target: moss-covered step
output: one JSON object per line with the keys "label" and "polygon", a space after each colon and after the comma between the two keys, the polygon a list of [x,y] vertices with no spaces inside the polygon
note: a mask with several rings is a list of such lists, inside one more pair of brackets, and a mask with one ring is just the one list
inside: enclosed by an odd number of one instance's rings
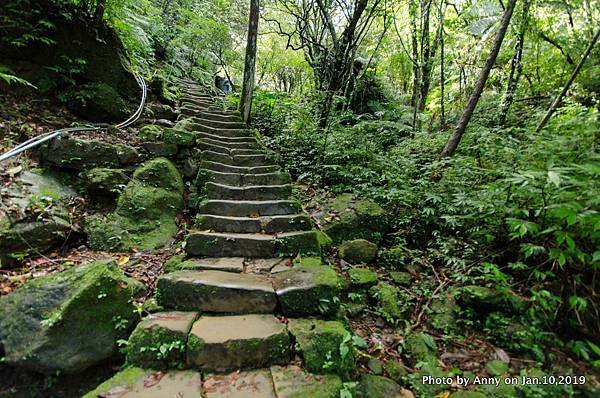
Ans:
{"label": "moss-covered step", "polygon": [[268,369],[259,369],[239,372],[237,371],[230,374],[223,374],[209,375],[205,376],[204,385],[205,398],[277,398],[275,394],[271,375]]}
{"label": "moss-covered step", "polygon": [[269,153],[262,149],[246,149],[234,148],[236,149],[231,149],[231,155],[235,157],[239,155],[252,155]]}
{"label": "moss-covered step", "polygon": [[265,258],[281,256],[310,255],[321,255],[320,248],[315,230],[278,233],[277,235],[259,234],[219,233],[203,232],[194,232],[187,235],[185,249],[188,254],[194,256],[223,257],[234,257],[243,256],[251,258]]}
{"label": "moss-covered step", "polygon": [[238,114],[224,114],[215,112],[207,111],[201,111],[203,112],[199,112],[198,116],[209,120],[222,121],[231,121],[233,122],[237,121],[241,121],[241,116]]}
{"label": "moss-covered step", "polygon": [[239,155],[233,156],[225,153],[217,152],[210,150],[203,150],[201,153],[201,158],[202,160],[220,163],[231,166],[247,167],[269,166],[274,164],[265,154]]}
{"label": "moss-covered step", "polygon": [[167,397],[190,398],[197,398],[202,397],[202,381],[200,373],[193,371],[170,371],[165,373],[157,371],[132,367],[122,371],[100,385],[92,391],[84,395],[84,398],[111,397],[128,398],[158,398]]}
{"label": "moss-covered step", "polygon": [[258,233],[262,231],[272,234],[282,232],[308,230],[312,228],[309,217],[304,214],[266,217],[230,217],[201,214],[196,217],[196,227],[201,230],[210,230],[218,232],[245,233]]}
{"label": "moss-covered step", "polygon": [[205,185],[208,199],[227,200],[286,200],[292,195],[292,188],[291,184],[281,185],[264,185],[237,187],[213,182],[209,182]]}
{"label": "moss-covered step", "polygon": [[238,369],[249,369],[287,363],[291,360],[290,341],[286,326],[272,315],[256,314],[221,316],[203,316],[195,322],[189,334],[187,346],[187,366],[210,371],[224,371]]}
{"label": "moss-covered step", "polygon": [[193,323],[198,316],[198,312],[185,312],[173,311],[155,313],[151,314],[139,323],[129,339],[126,348],[126,360],[128,364],[145,368],[161,369],[182,367],[185,363],[185,356],[187,337]]}
{"label": "moss-covered step", "polygon": [[246,128],[230,128],[226,129],[222,128],[215,128],[211,127],[201,124],[195,124],[194,131],[202,132],[210,134],[217,135],[224,137],[252,137],[252,131]]}
{"label": "moss-covered step", "polygon": [[201,203],[198,208],[198,213],[205,214],[239,217],[285,215],[301,213],[302,209],[299,203],[295,201],[287,200],[255,201],[210,200],[206,200]]}
{"label": "moss-covered step", "polygon": [[335,321],[327,321],[316,319],[289,319],[288,328],[294,339],[296,350],[302,358],[303,365],[308,371],[316,373],[336,373],[346,377],[354,365],[354,353],[349,331],[347,331],[342,323]]}
{"label": "moss-covered step", "polygon": [[203,168],[200,168],[195,181],[195,185],[199,188],[203,188],[206,183],[211,182],[217,182],[221,184],[232,186],[265,185],[283,185],[288,184],[292,181],[288,173],[279,172],[250,174],[235,172],[223,172],[215,171]]}
{"label": "moss-covered step", "polygon": [[213,138],[201,137],[200,142],[219,146],[224,147],[231,149],[260,149],[260,145],[253,139],[251,138],[247,140],[241,141],[230,141]]}
{"label": "moss-covered step", "polygon": [[178,271],[164,274],[158,279],[156,296],[158,304],[164,308],[188,311],[194,311],[228,313],[273,313],[277,303],[277,297],[270,281],[265,277],[259,275],[245,274],[217,271],[191,271]]}
{"label": "moss-covered step", "polygon": [[231,143],[257,143],[256,138],[252,136],[253,137],[229,137],[223,136],[216,134],[212,134],[201,132],[195,132],[196,137],[200,139],[209,139],[216,140],[220,142]]}
{"label": "moss-covered step", "polygon": [[230,173],[253,174],[260,174],[276,172],[279,170],[279,166],[274,165],[266,166],[247,167],[239,166],[234,166],[221,163],[217,162],[207,161],[205,160],[201,162],[200,167],[203,168],[215,171]]}
{"label": "moss-covered step", "polygon": [[166,273],[184,270],[194,270],[196,271],[209,270],[240,273],[244,271],[244,258],[240,257],[220,257],[218,258],[194,258],[179,262],[173,261],[167,261],[165,264],[165,268],[164,272]]}
{"label": "moss-covered step", "polygon": [[215,144],[202,140],[195,146],[203,151],[209,151],[214,152],[221,153],[225,155],[230,155],[230,148],[221,145]]}
{"label": "moss-covered step", "polygon": [[343,386],[341,379],[337,376],[332,374],[326,375],[318,375],[309,373],[297,366],[292,365],[286,366],[272,366],[270,369],[277,398],[303,398],[307,397],[314,398],[336,398],[340,396],[340,392]]}
{"label": "moss-covered step", "polygon": [[342,283],[338,275],[331,267],[322,265],[319,257],[308,257],[295,264],[291,269],[275,273],[273,283],[280,305],[282,313],[287,316],[328,315],[335,314],[339,307],[339,295],[341,291]]}
{"label": "moss-covered step", "polygon": [[200,116],[194,120],[199,124],[203,124],[203,125],[217,129],[247,129],[247,125],[241,121],[227,121],[213,120]]}

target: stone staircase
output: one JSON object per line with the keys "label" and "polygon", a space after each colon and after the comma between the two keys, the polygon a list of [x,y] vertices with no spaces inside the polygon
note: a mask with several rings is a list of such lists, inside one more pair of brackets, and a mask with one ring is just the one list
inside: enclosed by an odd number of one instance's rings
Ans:
{"label": "stone staircase", "polygon": [[[313,230],[310,219],[292,198],[291,176],[279,170],[236,112],[223,110],[192,81],[182,81],[183,95],[180,108],[189,129],[194,131],[201,154],[200,168],[195,183],[196,195],[191,195],[190,202],[197,213],[195,228],[188,232],[185,243],[186,259],[179,262],[169,262],[157,283],[156,301],[165,311],[152,314],[139,323],[129,340],[126,350],[127,364],[132,366],[101,385],[87,396],[110,396],[111,391],[121,389],[126,397],[317,397],[337,397],[342,386],[341,378],[349,371],[347,363],[352,361],[352,349],[342,350],[350,335],[340,322],[322,320],[336,313],[341,284],[335,271],[322,263],[317,231]],[[302,363],[302,368],[296,365],[298,357]]]}

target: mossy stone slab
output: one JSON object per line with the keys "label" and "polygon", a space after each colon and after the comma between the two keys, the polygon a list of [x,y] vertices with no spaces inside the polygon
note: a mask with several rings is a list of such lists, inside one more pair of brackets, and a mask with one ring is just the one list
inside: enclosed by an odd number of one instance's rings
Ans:
{"label": "mossy stone slab", "polygon": [[342,283],[336,272],[330,267],[323,265],[318,257],[316,263],[308,261],[312,258],[306,258],[302,263],[294,265],[291,269],[273,274],[274,279],[273,284],[278,297],[282,313],[287,316],[330,315],[336,313],[339,307],[338,300]]}
{"label": "mossy stone slab", "polygon": [[376,284],[378,280],[377,273],[367,268],[353,268],[348,271],[350,279],[350,286],[361,289],[370,287]]}
{"label": "mossy stone slab", "polygon": [[276,393],[278,398],[303,398],[307,397],[314,398],[338,398],[343,385],[341,379],[336,375],[318,375],[309,373],[297,366],[293,365],[283,367],[281,366],[271,366],[271,372]]}
{"label": "mossy stone slab", "polygon": [[373,375],[365,374],[361,377],[357,393],[357,398],[414,398],[414,395],[408,390],[404,389],[394,381],[385,377]]}
{"label": "mossy stone slab", "polygon": [[206,375],[204,383],[204,391],[206,398],[280,398],[275,395],[271,374],[268,369],[255,370],[245,371],[222,375]]}
{"label": "mossy stone slab", "polygon": [[[326,373],[337,373],[343,376],[347,375],[354,365],[354,360],[353,349],[350,342],[344,343],[345,339],[350,333],[347,331],[342,323],[335,321],[327,321],[316,319],[299,319],[289,319],[288,329],[295,339],[297,351],[302,358],[303,365],[308,371],[321,374]],[[345,344],[345,348],[341,347]]]}
{"label": "mossy stone slab", "polygon": [[189,335],[187,347],[187,362],[189,366],[205,370],[216,371],[224,371],[242,368],[258,368],[271,365],[288,363],[290,359],[290,339],[285,325],[272,315],[260,314],[249,314],[247,315],[225,316],[214,317],[204,316],[195,322]]}
{"label": "mossy stone slab", "polygon": [[139,323],[129,339],[126,350],[126,362],[131,365],[157,369],[174,368],[185,364],[185,355],[187,336],[198,313],[194,312],[183,312],[174,311],[155,313],[151,314]]}
{"label": "mossy stone slab", "polygon": [[167,397],[190,398],[197,398],[202,397],[202,381],[200,373],[192,371],[170,371],[166,373],[158,371],[144,369],[132,367],[120,372],[108,380],[103,383],[94,390],[84,395],[84,398],[111,397],[128,398],[163,398]]}

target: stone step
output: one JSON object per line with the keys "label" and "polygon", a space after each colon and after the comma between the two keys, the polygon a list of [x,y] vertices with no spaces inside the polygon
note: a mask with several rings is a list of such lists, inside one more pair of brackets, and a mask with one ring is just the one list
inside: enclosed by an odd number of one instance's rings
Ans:
{"label": "stone step", "polygon": [[282,215],[297,214],[302,211],[300,204],[295,201],[286,200],[268,201],[240,201],[218,200],[206,200],[199,206],[198,211],[201,214],[208,214],[224,216],[241,217],[250,217],[267,216]]}
{"label": "stone step", "polygon": [[221,153],[225,155],[230,156],[231,155],[230,148],[204,141],[205,140],[201,140],[197,143],[196,147],[204,151],[207,151]]}
{"label": "stone step", "polygon": [[241,122],[242,120],[240,115],[239,114],[235,115],[236,114],[230,115],[224,115],[220,113],[215,113],[208,111],[202,111],[198,116],[206,119],[218,121]]}
{"label": "stone step", "polygon": [[235,148],[230,150],[231,155],[235,157],[235,156],[248,155],[259,155],[263,154],[263,155],[267,152],[263,149],[247,149]]}
{"label": "stone step", "polygon": [[316,232],[312,231],[298,231],[273,234],[253,234],[198,232],[192,232],[187,235],[185,251],[191,256],[224,257],[266,258],[271,257],[305,255],[320,255],[320,248]]}
{"label": "stone step", "polygon": [[[343,387],[342,380],[337,376],[332,374],[322,375],[309,373],[297,366],[293,365],[281,366],[275,365],[270,368],[241,371],[237,370],[231,373],[207,374],[202,378],[200,372],[192,371],[173,370],[158,372],[153,370],[131,367],[121,371],[89,393],[83,398],[111,397],[116,398],[197,398],[201,397],[212,398],[338,398]],[[403,397],[413,396],[412,395],[399,395]]]}
{"label": "stone step", "polygon": [[203,312],[243,314],[248,313],[272,313],[275,309],[277,302],[277,298],[274,288],[267,277],[261,275],[215,271],[205,271],[183,270],[161,275],[158,279],[156,290],[156,297],[158,304],[165,308],[183,311],[199,311]]}
{"label": "stone step", "polygon": [[280,321],[272,315],[254,314],[246,315],[218,316],[203,316],[193,324],[187,343],[187,366],[207,371],[223,371],[239,369],[251,369],[274,365],[287,364],[291,359],[290,338],[285,324]]}
{"label": "stone step", "polygon": [[243,142],[237,142],[225,141],[218,139],[201,137],[199,141],[201,142],[231,149],[261,149],[260,145],[254,140],[246,142],[242,141]]}
{"label": "stone step", "polygon": [[181,100],[181,105],[183,106],[196,107],[200,106],[198,107],[206,108],[214,105],[214,103],[211,99],[195,98],[186,97]]}
{"label": "stone step", "polygon": [[254,218],[250,217],[230,217],[201,214],[196,217],[196,227],[201,230],[210,230],[218,232],[239,233],[257,233],[264,232],[270,234],[285,232],[309,230],[312,228],[309,216],[303,214]]}
{"label": "stone step", "polygon": [[165,273],[184,270],[193,270],[195,271],[208,270],[230,272],[235,272],[239,273],[244,272],[245,266],[245,262],[243,257],[220,257],[216,258],[192,258],[179,263],[172,264],[168,263],[165,263]]}
{"label": "stone step", "polygon": [[223,153],[210,150],[201,151],[201,156],[202,160],[225,164],[231,166],[245,167],[268,166],[274,166],[273,162],[264,154],[242,155],[236,155],[234,156]]}
{"label": "stone step", "polygon": [[264,185],[283,185],[291,183],[291,178],[288,173],[280,172],[266,173],[250,174],[238,173],[222,172],[201,168],[198,173],[206,176],[205,181],[210,181],[232,186],[241,187],[241,186]]}
{"label": "stone step", "polygon": [[258,166],[252,167],[236,166],[224,164],[219,162],[214,162],[205,160],[201,162],[201,168],[208,169],[214,171],[228,173],[253,174],[261,174],[279,172],[279,166],[275,165],[265,166]]}
{"label": "stone step", "polygon": [[250,129],[246,128],[215,128],[200,124],[194,124],[195,131],[201,132],[222,137],[242,137],[246,138],[250,137],[252,138],[254,137]]}
{"label": "stone step", "polygon": [[204,118],[201,116],[195,121],[206,126],[218,129],[245,129],[249,127],[241,121],[220,121]]}
{"label": "stone step", "polygon": [[290,198],[292,191],[292,184],[280,185],[269,185],[247,186],[240,187],[221,184],[213,182],[208,182],[206,185],[207,198],[211,199],[234,200],[259,200],[263,201],[268,200],[284,200]]}
{"label": "stone step", "polygon": [[246,137],[227,137],[219,135],[200,132],[197,132],[196,136],[201,139],[206,139],[206,138],[220,141],[230,143],[257,143],[256,138],[252,136]]}

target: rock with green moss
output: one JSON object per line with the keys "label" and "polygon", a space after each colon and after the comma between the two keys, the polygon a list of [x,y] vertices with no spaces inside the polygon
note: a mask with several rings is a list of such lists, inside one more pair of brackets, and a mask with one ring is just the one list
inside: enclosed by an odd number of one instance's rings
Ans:
{"label": "rock with green moss", "polygon": [[324,232],[320,230],[317,230],[317,239],[322,249],[328,249],[333,244],[333,240]]}
{"label": "rock with green moss", "polygon": [[322,206],[325,211],[317,215],[318,220],[324,232],[332,239],[334,244],[338,244],[344,241],[355,239],[366,239],[372,242],[379,242],[383,234],[387,231],[388,225],[384,210],[377,204],[367,199],[357,199],[351,194],[343,194],[338,196],[334,199],[323,202]]}
{"label": "rock with green moss", "polygon": [[402,286],[410,286],[412,282],[413,278],[411,274],[407,272],[392,271],[391,273],[390,271],[390,276],[395,284]]}
{"label": "rock with green moss", "polygon": [[373,374],[378,375],[382,375],[383,371],[383,367],[384,365],[382,361],[376,358],[370,358],[367,363],[367,367]]}
{"label": "rock with green moss", "polygon": [[183,181],[177,170],[169,160],[162,158],[157,158],[146,163],[136,170],[132,179],[118,199],[116,211],[105,216],[100,215],[91,217],[86,220],[86,230],[91,248],[99,250],[154,249],[167,243],[177,232],[178,228],[175,222],[176,215],[183,207]]}
{"label": "rock with green moss", "polygon": [[354,366],[354,355],[350,332],[346,330],[342,323],[335,321],[326,321],[315,319],[290,319],[288,326],[289,331],[293,335],[296,342],[296,348],[302,359],[304,367],[308,370],[315,373],[335,373],[339,374],[343,377],[347,376]]}
{"label": "rock with green moss", "polygon": [[279,272],[273,275],[274,280],[273,284],[278,297],[282,313],[287,316],[326,315],[334,315],[339,308],[339,297],[342,286],[342,280],[331,267],[322,264],[319,257],[304,257],[299,263],[295,263],[290,270]]}
{"label": "rock with green moss", "polygon": [[127,104],[115,89],[111,86],[102,82],[95,82],[78,86],[67,94],[67,106],[74,114],[87,120],[94,122],[102,122],[121,121],[128,117],[129,112]]}
{"label": "rock with green moss", "polygon": [[444,297],[432,300],[430,307],[430,312],[428,318],[428,323],[435,329],[441,332],[450,333],[458,331],[458,326],[456,316],[457,305],[451,294],[449,294]]}
{"label": "rock with green moss", "polygon": [[130,278],[125,277],[112,261],[98,261],[82,266],[76,267],[60,273],[34,279],[27,284],[0,300],[0,341],[5,353],[4,361],[11,365],[45,373],[53,373],[57,371],[68,373],[76,373],[111,357],[117,352],[117,341],[125,337],[130,329],[135,319],[134,297],[144,289],[140,283]]}
{"label": "rock with green moss", "polygon": [[410,254],[403,246],[399,245],[380,251],[378,263],[385,268],[393,270],[405,270],[411,256]]}
{"label": "rock with green moss", "polygon": [[455,290],[459,303],[465,306],[471,307],[482,313],[487,313],[499,311],[519,314],[524,312],[528,305],[526,301],[510,291],[506,292],[500,291],[493,288],[475,285],[469,285]]}
{"label": "rock with green moss", "polygon": [[330,374],[324,375],[319,375],[308,373],[298,366],[290,365],[285,367],[279,366],[272,366],[271,371],[275,392],[278,398],[338,398],[343,385],[341,380],[338,376]]}
{"label": "rock with green moss", "polygon": [[114,397],[168,397],[195,398],[203,396],[202,389],[202,380],[200,372],[190,371],[192,370],[180,371],[159,372],[151,369],[143,369],[135,367],[130,367],[118,373],[114,376],[101,384],[94,390],[86,394],[83,398]]}
{"label": "rock with green moss", "polygon": [[358,387],[356,397],[359,398],[414,398],[414,395],[410,391],[403,388],[392,380],[385,377],[367,374],[363,374]]}
{"label": "rock with green moss", "polygon": [[185,363],[185,356],[187,336],[198,314],[194,312],[162,312],[151,314],[138,324],[128,341],[126,349],[126,362],[130,365],[159,369],[182,367]]}
{"label": "rock with green moss", "polygon": [[177,117],[180,114],[168,105],[157,103],[153,103],[149,105],[149,110],[155,119],[164,119],[174,121]]}
{"label": "rock with green moss", "polygon": [[402,318],[403,318],[403,312],[399,304],[400,296],[397,288],[385,282],[379,282],[378,284],[372,287],[369,291],[371,295],[378,303],[378,310],[385,319],[390,322],[394,322]]}
{"label": "rock with green moss", "polygon": [[412,364],[415,365],[421,362],[432,363],[436,363],[438,352],[436,343],[431,336],[425,333],[411,333],[406,338],[404,344],[404,354],[410,359]]}
{"label": "rock with green moss", "polygon": [[376,284],[378,280],[377,274],[373,271],[367,268],[353,268],[348,271],[350,282],[351,287],[362,289],[363,288],[368,288]]}
{"label": "rock with green moss", "polygon": [[339,254],[341,258],[353,264],[368,263],[372,261],[376,258],[378,249],[376,245],[364,239],[357,239],[344,242],[339,248]]}
{"label": "rock with green moss", "polygon": [[147,141],[160,141],[163,136],[163,127],[154,124],[150,124],[144,126],[139,130],[138,135],[142,140]]}
{"label": "rock with green moss", "polygon": [[403,381],[403,379],[409,374],[406,368],[400,361],[392,360],[391,359],[386,362],[384,367],[388,377],[393,380],[399,383]]}
{"label": "rock with green moss", "polygon": [[488,362],[487,362],[485,366],[486,369],[489,374],[493,376],[499,376],[504,374],[508,371],[509,367],[508,364],[500,360],[492,360]]}
{"label": "rock with green moss", "polygon": [[49,144],[44,146],[40,151],[42,162],[48,164],[65,169],[80,170],[90,169],[98,167],[118,168],[135,164],[140,162],[140,156],[136,148],[125,144],[115,144],[104,142],[100,140],[95,140],[71,137],[64,137],[52,140]]}
{"label": "rock with green moss", "polygon": [[108,197],[116,197],[125,187],[130,179],[124,169],[94,168],[86,172],[85,178],[86,184],[86,189],[90,194]]}
{"label": "rock with green moss", "polygon": [[20,260],[32,254],[39,254],[65,242],[73,228],[71,224],[71,216],[66,206],[67,202],[72,198],[77,196],[76,192],[70,187],[60,182],[57,177],[45,172],[38,172],[24,171],[12,180],[10,185],[3,188],[2,197],[2,204],[12,211],[4,213],[0,211],[0,268],[15,266],[19,264]]}

